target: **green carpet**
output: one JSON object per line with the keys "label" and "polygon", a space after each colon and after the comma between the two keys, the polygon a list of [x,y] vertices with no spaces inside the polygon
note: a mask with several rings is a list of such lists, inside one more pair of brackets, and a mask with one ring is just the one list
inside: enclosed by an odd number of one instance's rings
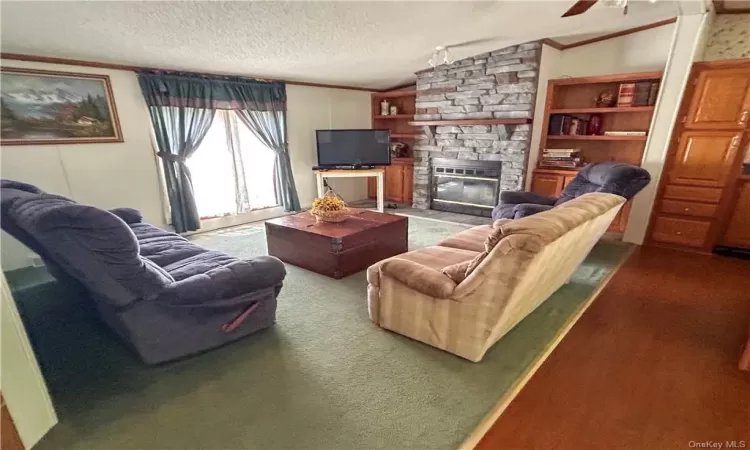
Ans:
{"label": "green carpet", "polygon": [[[291,266],[279,299],[277,323],[273,328],[217,350],[174,363],[155,367],[143,365],[102,325],[80,299],[67,295],[50,283],[27,288],[15,294],[55,402],[61,422],[38,444],[38,450],[59,449],[442,449],[456,448],[509,388],[538,357],[570,316],[574,315],[602,280],[629,251],[626,245],[604,243],[598,244],[574,278],[490,350],[482,363],[473,363],[374,326],[367,317],[365,272],[337,281]],[[251,226],[194,238],[201,245],[243,257],[266,253],[263,227]],[[410,248],[429,245],[466,227],[460,225],[410,218]]]}

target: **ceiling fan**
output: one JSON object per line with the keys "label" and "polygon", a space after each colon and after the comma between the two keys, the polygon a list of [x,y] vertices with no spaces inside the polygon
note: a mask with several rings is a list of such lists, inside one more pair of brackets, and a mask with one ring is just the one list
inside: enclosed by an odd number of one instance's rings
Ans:
{"label": "ceiling fan", "polygon": [[[596,4],[598,0],[577,0],[561,17],[568,17],[583,14]],[[628,0],[603,0],[604,4],[609,7],[617,7],[623,9],[623,14],[627,14],[628,10]],[[650,3],[654,3],[659,0],[649,0]]]}

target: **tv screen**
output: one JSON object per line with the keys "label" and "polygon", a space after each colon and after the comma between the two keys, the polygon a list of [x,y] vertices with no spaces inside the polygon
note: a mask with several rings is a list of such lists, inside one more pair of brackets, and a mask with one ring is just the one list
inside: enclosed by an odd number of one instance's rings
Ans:
{"label": "tv screen", "polygon": [[390,130],[376,130],[368,129],[366,130],[316,130],[317,143],[318,165],[322,167],[345,166],[378,166],[391,164],[390,147]]}

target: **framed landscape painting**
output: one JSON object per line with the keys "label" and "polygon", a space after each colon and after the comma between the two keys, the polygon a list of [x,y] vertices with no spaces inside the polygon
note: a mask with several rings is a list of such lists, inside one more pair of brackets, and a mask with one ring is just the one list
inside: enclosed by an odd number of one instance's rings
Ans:
{"label": "framed landscape painting", "polygon": [[0,144],[7,145],[86,143],[100,143],[123,142],[120,126],[108,76],[102,75],[10,68],[1,68],[0,73]]}

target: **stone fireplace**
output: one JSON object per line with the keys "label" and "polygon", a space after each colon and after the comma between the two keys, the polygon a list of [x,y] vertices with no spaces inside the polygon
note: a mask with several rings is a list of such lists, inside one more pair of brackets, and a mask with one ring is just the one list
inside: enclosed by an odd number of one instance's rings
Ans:
{"label": "stone fireplace", "polygon": [[[523,189],[531,135],[531,124],[508,124],[492,123],[507,119],[532,119],[536,97],[538,69],[541,47],[539,42],[531,42],[490,52],[417,73],[416,121],[431,121],[434,125],[422,127],[422,135],[418,138],[414,147],[414,190],[413,207],[418,208],[445,209],[449,203],[435,198],[437,182],[433,184],[433,178],[439,177],[436,167],[446,167],[444,160],[471,162],[471,170],[484,170],[495,174],[498,191]],[[488,209],[482,206],[458,211],[454,203],[452,211],[482,215]],[[432,164],[440,159],[440,166]],[[474,125],[468,121],[481,121]],[[473,185],[465,181],[462,186]],[[458,125],[452,121],[462,121]],[[456,187],[456,179],[451,186]]]}

